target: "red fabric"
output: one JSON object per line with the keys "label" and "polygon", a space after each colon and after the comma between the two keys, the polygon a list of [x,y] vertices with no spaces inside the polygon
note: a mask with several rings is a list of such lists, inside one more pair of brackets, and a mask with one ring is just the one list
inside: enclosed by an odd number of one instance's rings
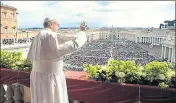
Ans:
{"label": "red fabric", "polygon": [[[138,85],[127,84],[125,85],[120,85],[116,83],[103,83],[95,81],[85,80],[84,81],[85,76],[85,72],[80,72],[66,71],[65,73],[67,78],[68,94],[70,99],[72,100],[76,100],[88,102],[93,103],[134,103],[138,100],[139,96],[139,89]],[[146,86],[140,85],[141,97],[141,102],[144,103],[176,103],[176,89],[160,89],[159,87],[151,86]],[[20,84],[24,85],[29,87],[30,85],[30,73],[24,72],[22,71],[18,72],[13,70],[5,69],[1,69],[0,82],[2,84],[9,84],[16,83],[17,81],[17,75],[19,76],[18,80]]]}

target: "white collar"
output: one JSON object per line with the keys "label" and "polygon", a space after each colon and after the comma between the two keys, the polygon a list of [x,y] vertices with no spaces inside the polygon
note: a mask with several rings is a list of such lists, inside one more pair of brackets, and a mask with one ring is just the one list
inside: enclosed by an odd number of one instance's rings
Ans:
{"label": "white collar", "polygon": [[49,28],[45,28],[45,30],[47,30],[51,32],[54,32]]}

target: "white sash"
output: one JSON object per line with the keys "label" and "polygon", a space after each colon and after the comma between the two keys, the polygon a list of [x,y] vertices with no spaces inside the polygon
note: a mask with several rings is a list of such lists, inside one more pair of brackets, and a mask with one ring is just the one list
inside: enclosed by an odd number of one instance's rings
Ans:
{"label": "white sash", "polygon": [[39,61],[41,62],[37,61],[33,61],[33,66],[32,71],[43,73],[59,73],[63,71],[63,61],[52,62],[46,61]]}

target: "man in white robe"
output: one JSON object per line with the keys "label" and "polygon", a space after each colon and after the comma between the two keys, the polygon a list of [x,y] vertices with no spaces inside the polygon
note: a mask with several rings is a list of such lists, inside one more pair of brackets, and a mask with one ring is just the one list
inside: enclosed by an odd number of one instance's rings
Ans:
{"label": "man in white robe", "polygon": [[59,26],[59,22],[55,19],[47,18],[44,21],[44,25],[45,29],[41,30],[38,34],[34,39],[29,50],[28,54],[28,58],[32,61],[32,65],[33,65],[30,77],[30,83],[31,99],[31,103],[69,103],[68,98],[66,81],[65,76],[63,69],[63,56],[69,53],[73,52],[84,45],[87,40],[86,34],[84,32],[86,26],[85,22],[81,23],[80,28],[80,32],[79,32],[72,38],[66,38],[66,36],[58,36],[56,32],[57,31]]}

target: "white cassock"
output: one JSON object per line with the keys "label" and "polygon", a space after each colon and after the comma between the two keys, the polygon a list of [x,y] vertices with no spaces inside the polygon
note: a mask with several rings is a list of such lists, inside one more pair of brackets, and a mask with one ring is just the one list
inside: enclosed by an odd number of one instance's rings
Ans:
{"label": "white cassock", "polygon": [[50,29],[46,28],[46,29],[40,31],[39,33],[34,39],[32,43],[28,53],[28,57],[32,62],[33,67],[30,76],[30,83],[31,99],[31,103],[69,103],[65,75],[63,69],[63,56],[67,54],[71,53],[79,48],[84,45],[87,40],[86,34],[82,31],[78,32],[76,35],[74,40],[68,40],[72,38],[67,38],[60,36],[58,36],[54,31],[53,33]]}

